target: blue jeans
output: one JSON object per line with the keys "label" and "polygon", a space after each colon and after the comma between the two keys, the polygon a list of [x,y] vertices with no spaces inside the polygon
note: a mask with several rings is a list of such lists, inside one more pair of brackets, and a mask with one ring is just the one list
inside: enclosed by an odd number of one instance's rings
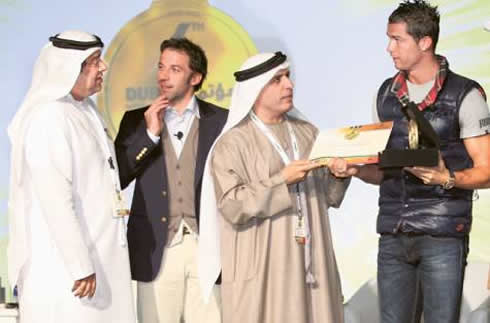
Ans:
{"label": "blue jeans", "polygon": [[463,281],[468,251],[468,238],[436,237],[428,235],[384,234],[379,238],[378,265],[378,288],[381,319],[381,323],[411,323],[415,321],[416,305],[421,293],[423,298],[424,323],[458,323],[459,321]]}

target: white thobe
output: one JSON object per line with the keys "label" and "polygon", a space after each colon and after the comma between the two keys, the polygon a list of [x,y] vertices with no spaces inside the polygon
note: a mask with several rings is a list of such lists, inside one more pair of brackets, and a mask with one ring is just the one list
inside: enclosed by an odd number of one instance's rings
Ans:
{"label": "white thobe", "polygon": [[[125,323],[135,322],[128,254],[122,220],[115,218],[114,183],[107,158],[109,151],[115,164],[115,157],[112,139],[98,135],[103,125],[99,116],[91,113],[95,106],[89,98],[79,103],[69,95],[61,99],[37,109],[29,124],[25,141],[25,175],[23,185],[28,209],[26,213],[27,245],[28,250],[27,263],[23,266],[18,280],[21,323],[33,322],[54,323],[63,322],[78,323],[95,322],[106,323],[110,322]],[[96,292],[92,299],[75,297],[71,291],[74,281],[88,276],[96,273]]]}

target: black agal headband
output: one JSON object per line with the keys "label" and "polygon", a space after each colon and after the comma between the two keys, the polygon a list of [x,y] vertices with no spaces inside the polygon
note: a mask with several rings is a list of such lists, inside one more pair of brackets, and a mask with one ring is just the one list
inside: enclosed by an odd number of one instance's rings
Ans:
{"label": "black agal headband", "polygon": [[280,52],[276,52],[275,55],[266,61],[258,65],[248,69],[242,71],[238,71],[234,73],[235,78],[237,82],[241,82],[252,78],[256,76],[260,75],[273,69],[281,64],[287,60],[287,56]]}
{"label": "black agal headband", "polygon": [[93,41],[79,41],[67,39],[59,38],[59,34],[56,35],[49,38],[49,40],[54,44],[52,45],[56,47],[65,49],[84,50],[95,47],[101,47],[101,49],[104,45],[102,41],[98,36],[94,35],[93,36],[97,39]]}

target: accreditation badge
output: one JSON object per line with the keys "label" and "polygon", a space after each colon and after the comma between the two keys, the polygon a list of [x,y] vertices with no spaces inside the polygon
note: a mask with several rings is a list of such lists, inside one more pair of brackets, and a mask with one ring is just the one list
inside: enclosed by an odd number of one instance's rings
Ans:
{"label": "accreditation badge", "polygon": [[114,195],[116,212],[115,213],[115,217],[121,217],[128,216],[130,212],[129,211],[124,194],[123,195],[120,191],[116,191]]}
{"label": "accreditation badge", "polygon": [[306,242],[306,231],[302,220],[298,219],[295,228],[295,239],[297,242],[298,243],[304,245]]}

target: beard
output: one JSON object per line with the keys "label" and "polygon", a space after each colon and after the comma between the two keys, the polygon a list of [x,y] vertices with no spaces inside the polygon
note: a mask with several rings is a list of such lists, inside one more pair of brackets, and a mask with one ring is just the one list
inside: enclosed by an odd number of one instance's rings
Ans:
{"label": "beard", "polygon": [[193,94],[193,87],[191,83],[192,73],[184,82],[177,86],[173,86],[168,93],[165,89],[160,88],[160,94],[165,95],[168,100],[170,105],[174,106],[188,96],[190,90]]}

